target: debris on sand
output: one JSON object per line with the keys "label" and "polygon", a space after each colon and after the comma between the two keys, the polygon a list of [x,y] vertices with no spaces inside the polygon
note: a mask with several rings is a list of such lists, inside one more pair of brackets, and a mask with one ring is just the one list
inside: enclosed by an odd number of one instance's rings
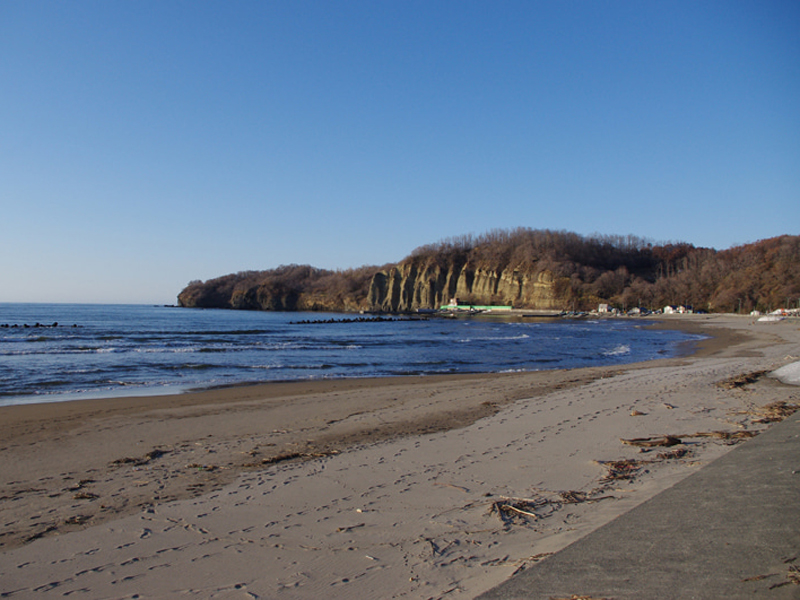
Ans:
{"label": "debris on sand", "polygon": [[754,383],[763,376],[767,374],[767,370],[762,370],[749,373],[737,375],[716,383],[719,387],[730,390],[735,389],[740,389],[747,385]]}
{"label": "debris on sand", "polygon": [[656,455],[658,459],[665,460],[670,460],[679,459],[684,457],[690,453],[689,448],[678,448],[673,450],[660,453]]}
{"label": "debris on sand", "polygon": [[519,521],[526,522],[531,519],[536,521],[549,516],[567,504],[574,504],[594,502],[615,497],[609,495],[595,496],[596,491],[592,492],[585,492],[569,490],[560,492],[551,497],[521,498],[504,497],[490,503],[489,514],[497,514],[507,526]]}
{"label": "debris on sand", "polygon": [[785,401],[776,401],[757,408],[744,411],[739,411],[734,414],[743,414],[755,417],[753,423],[765,424],[770,423],[779,422],[790,416],[800,409],[800,405],[790,404]]}
{"label": "debris on sand", "polygon": [[270,457],[262,459],[259,463],[248,463],[243,466],[252,467],[270,465],[297,459],[308,459],[326,457],[335,455],[339,453],[337,450],[327,450],[329,451],[315,452],[286,452]]}
{"label": "debris on sand", "polygon": [[141,466],[146,464],[169,453],[171,450],[166,450],[154,449],[142,457],[126,457],[112,461],[111,465],[124,465]]}
{"label": "debris on sand", "polygon": [[756,436],[759,432],[741,430],[732,432],[728,431],[724,431],[716,430],[718,431],[698,432],[691,434],[687,434],[683,437],[711,437],[724,440],[739,440],[748,439]]}
{"label": "debris on sand", "polygon": [[646,461],[631,459],[620,459],[622,460],[604,461],[595,461],[599,464],[607,469],[607,474],[600,480],[604,482],[624,480],[631,480],[641,468],[643,465],[651,461]]}
{"label": "debris on sand", "polygon": [[667,435],[659,436],[645,438],[621,439],[622,443],[625,444],[640,447],[648,447],[671,446],[678,445],[682,443],[681,439],[675,436]]}

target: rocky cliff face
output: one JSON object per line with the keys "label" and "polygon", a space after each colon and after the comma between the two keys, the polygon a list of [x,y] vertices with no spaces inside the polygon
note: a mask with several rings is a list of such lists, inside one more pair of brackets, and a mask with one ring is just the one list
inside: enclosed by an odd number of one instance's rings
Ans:
{"label": "rocky cliff face", "polygon": [[567,288],[549,270],[521,272],[513,269],[498,270],[472,266],[467,263],[435,264],[420,264],[413,260],[403,262],[389,270],[376,273],[371,282],[367,302],[371,309],[389,312],[400,312],[421,309],[432,309],[448,303],[453,298],[458,298],[461,303],[510,305],[543,310],[559,310],[567,307],[568,302],[558,290]]}

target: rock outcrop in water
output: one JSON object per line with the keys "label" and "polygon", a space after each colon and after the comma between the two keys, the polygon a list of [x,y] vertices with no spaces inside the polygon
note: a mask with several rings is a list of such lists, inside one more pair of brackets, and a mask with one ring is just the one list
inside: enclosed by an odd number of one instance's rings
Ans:
{"label": "rock outcrop in water", "polygon": [[782,236],[721,251],[695,247],[686,243],[657,245],[633,236],[580,236],[574,233],[521,229],[510,231],[494,231],[477,237],[465,236],[422,247],[398,263],[333,272],[308,266],[289,265],[266,271],[241,272],[203,282],[193,281],[178,295],[179,306],[257,310],[360,311],[400,312],[436,308],[457,297],[461,303],[511,305],[516,308],[548,310],[587,310],[605,302],[621,308],[639,306],[658,309],[666,305],[688,304],[706,310],[725,312],[773,309],[800,297],[800,236]]}

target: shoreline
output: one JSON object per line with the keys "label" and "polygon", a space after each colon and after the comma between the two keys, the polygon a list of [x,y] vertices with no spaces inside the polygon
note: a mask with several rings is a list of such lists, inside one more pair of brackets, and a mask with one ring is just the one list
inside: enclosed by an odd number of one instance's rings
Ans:
{"label": "shoreline", "polygon": [[[722,394],[709,384],[740,373],[750,366],[781,366],[779,341],[797,344],[797,322],[756,326],[744,317],[701,315],[664,319],[646,325],[681,329],[713,337],[698,341],[693,355],[615,366],[537,372],[309,381],[241,386],[175,395],[73,401],[0,407],[1,479],[6,492],[0,503],[5,518],[0,531],[0,550],[10,558],[25,555],[30,549],[99,535],[120,523],[169,510],[187,511],[193,505],[227,493],[244,480],[319,471],[321,463],[376,464],[359,457],[401,446],[411,455],[413,444],[442,442],[437,451],[446,454],[468,435],[472,447],[489,429],[506,439],[509,415],[550,408],[536,419],[560,415],[550,427],[576,419],[569,405],[576,401],[585,415],[571,425],[588,439],[571,439],[562,424],[557,428],[576,449],[590,443],[595,460],[617,448],[622,433],[649,433],[643,425],[651,421],[662,428],[704,426],[730,419],[725,411],[752,405],[757,397],[775,397],[782,388],[769,379],[758,380],[749,394]],[[599,484],[598,464],[570,463],[561,445],[542,429],[542,444],[528,447],[528,452],[541,452],[564,471],[549,468],[540,483],[549,490],[583,489],[586,494]],[[611,511],[609,503],[575,507],[585,521],[548,536],[539,547],[548,552],[597,526],[635,501],[622,494]],[[667,475],[644,477],[646,490],[635,497],[638,504],[689,469],[725,451],[725,444],[698,441],[692,448],[695,458],[678,469],[678,462],[664,469]],[[456,576],[465,598],[510,574],[511,558],[477,570],[478,580],[468,568]],[[685,409],[672,397],[694,379],[703,384],[679,402],[705,404],[690,410],[664,410],[664,403]],[[500,463],[483,464],[476,458],[471,465],[484,481]],[[393,594],[417,594],[403,588],[415,582],[393,580]],[[608,412],[608,424],[587,429],[587,422]],[[312,489],[302,496],[325,503],[326,496]],[[474,488],[457,482],[454,474],[446,485],[454,490]],[[426,585],[437,586],[435,575],[426,573]],[[506,530],[492,533],[498,545]],[[369,470],[377,482],[386,474]],[[236,512],[225,503],[220,514]],[[667,384],[646,383],[666,378]],[[756,387],[768,389],[769,393],[756,393]]]}
{"label": "shoreline", "polygon": [[[68,392],[51,396],[10,396],[10,398],[20,398],[21,402],[10,404],[0,404],[0,410],[12,407],[34,405],[54,405],[64,403],[127,401],[146,404],[149,399],[162,403],[175,396],[183,396],[219,392],[244,388],[258,388],[262,386],[276,386],[276,394],[270,393],[266,387],[261,390],[271,397],[281,395],[293,395],[294,390],[280,390],[281,387],[308,384],[323,388],[315,391],[325,391],[329,383],[363,381],[370,385],[382,382],[391,383],[396,380],[405,381],[423,377],[425,380],[505,375],[505,372],[458,372],[460,373],[355,377],[347,377],[324,379],[294,379],[270,380],[195,387],[165,386],[174,391],[162,391],[160,387],[148,388],[138,391],[113,393],[99,392]],[[648,328],[676,330],[692,334],[704,335],[711,339],[720,335],[733,335],[732,332],[718,332],[712,335],[691,322],[675,323],[670,322],[671,317],[646,317],[641,326]],[[704,352],[702,342],[707,340],[678,342],[679,347],[675,356],[664,359],[660,358],[608,366],[616,367],[658,360],[667,360]],[[577,367],[568,369],[553,369],[575,371],[588,367]],[[539,373],[550,369],[542,369],[526,373]],[[681,350],[679,346],[685,346],[686,350]]]}
{"label": "shoreline", "polygon": [[[101,390],[70,391],[59,393],[41,394],[4,395],[0,397],[0,409],[12,406],[92,401],[129,400],[135,403],[151,397],[163,402],[167,397],[247,387],[275,385],[286,385],[303,382],[323,382],[346,380],[380,381],[418,377],[456,377],[480,375],[499,375],[506,371],[463,371],[451,373],[424,373],[401,375],[344,376],[332,378],[308,379],[267,379],[260,381],[249,381],[208,384],[199,383],[193,384],[167,383],[150,387],[124,386],[115,389]],[[661,317],[643,317],[621,318],[634,326],[634,329],[668,329],[696,333],[697,329],[690,331],[685,327],[662,326]],[[695,343],[691,339],[684,342],[675,342],[676,353],[671,359],[695,352]],[[522,318],[524,310],[515,315],[514,321],[527,322]],[[583,319],[564,316],[563,320],[578,323]],[[620,320],[620,317],[612,317],[598,316],[598,320]],[[480,321],[496,319],[478,316],[474,317]],[[532,370],[526,372],[537,372],[550,369],[545,367],[538,370]],[[506,320],[509,315],[499,315],[496,317]],[[569,367],[569,371],[584,367]],[[649,358],[645,361],[659,360],[659,358]],[[620,366],[634,363],[622,363],[615,366]],[[551,319],[538,319],[548,321]]]}

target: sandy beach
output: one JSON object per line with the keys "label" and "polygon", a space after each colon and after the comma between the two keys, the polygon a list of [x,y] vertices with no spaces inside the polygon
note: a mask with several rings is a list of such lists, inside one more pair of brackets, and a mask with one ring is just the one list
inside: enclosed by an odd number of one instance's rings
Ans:
{"label": "sandy beach", "polygon": [[473,598],[647,500],[769,426],[773,414],[762,407],[779,402],[800,403],[798,389],[766,376],[770,371],[800,359],[800,323],[795,318],[769,324],[733,315],[691,315],[661,318],[658,325],[711,335],[679,358],[615,367],[524,373],[300,382],[238,387],[169,396],[65,402],[0,408],[0,596],[14,598],[62,596],[93,598]]}

